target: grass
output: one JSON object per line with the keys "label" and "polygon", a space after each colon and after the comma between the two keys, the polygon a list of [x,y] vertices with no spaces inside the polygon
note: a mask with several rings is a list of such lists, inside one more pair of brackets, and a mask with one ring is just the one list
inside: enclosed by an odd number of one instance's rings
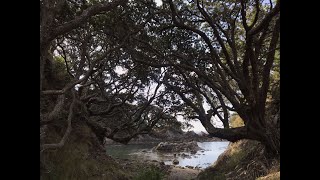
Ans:
{"label": "grass", "polygon": [[266,176],[257,178],[257,180],[280,180],[280,171],[278,172],[269,174]]}
{"label": "grass", "polygon": [[258,144],[257,142],[252,142],[252,140],[249,144],[248,141],[242,140],[244,141],[239,141],[235,143],[230,144],[226,151],[222,154],[221,154],[216,162],[210,167],[204,170],[203,172],[199,173],[198,178],[200,180],[205,180],[209,179],[216,180],[223,180],[227,179],[226,174],[235,170],[238,165],[242,163],[249,154],[250,152],[254,151]]}
{"label": "grass", "polygon": [[137,173],[139,174],[132,179],[136,180],[160,180],[164,179],[165,174],[158,168],[154,166],[152,166],[148,168],[143,170],[139,173]]}
{"label": "grass", "polygon": [[228,172],[234,169],[241,161],[246,155],[246,152],[242,151],[234,151],[236,152],[232,152],[232,154],[223,160],[223,162],[217,163],[216,166],[210,167],[201,173],[199,174],[198,178],[201,180],[211,179],[214,180],[224,180],[226,179],[225,172]]}

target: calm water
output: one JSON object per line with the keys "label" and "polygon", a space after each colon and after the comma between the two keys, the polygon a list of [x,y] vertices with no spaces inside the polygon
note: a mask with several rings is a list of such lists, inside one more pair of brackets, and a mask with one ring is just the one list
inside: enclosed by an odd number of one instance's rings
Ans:
{"label": "calm water", "polygon": [[[174,157],[173,153],[168,153],[152,152],[152,148],[158,144],[143,144],[135,145],[131,144],[127,145],[107,145],[107,154],[108,154],[114,157],[132,159],[136,159],[136,158],[144,160],[151,160],[164,161],[164,163],[168,165],[172,165],[172,160],[173,162]],[[186,155],[190,155],[190,157],[186,157],[184,158],[179,155],[176,157],[179,161],[179,164],[177,166],[185,167],[186,166],[192,166],[201,168],[205,168],[209,166],[215,162],[220,154],[225,151],[229,143],[230,142],[197,142],[199,147],[205,150],[200,150],[195,154],[185,153]]]}

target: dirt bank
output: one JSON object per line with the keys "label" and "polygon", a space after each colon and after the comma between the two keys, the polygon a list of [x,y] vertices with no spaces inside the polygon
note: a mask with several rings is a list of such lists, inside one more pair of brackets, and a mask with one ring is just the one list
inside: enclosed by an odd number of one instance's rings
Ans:
{"label": "dirt bank", "polygon": [[169,173],[167,177],[168,180],[189,180],[196,179],[201,170],[197,169],[184,168],[176,167],[172,167],[169,171]]}

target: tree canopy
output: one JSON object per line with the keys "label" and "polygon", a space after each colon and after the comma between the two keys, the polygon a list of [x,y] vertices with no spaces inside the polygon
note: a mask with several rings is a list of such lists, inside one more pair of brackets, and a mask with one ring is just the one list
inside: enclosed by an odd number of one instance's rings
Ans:
{"label": "tree canopy", "polygon": [[[195,119],[200,121],[210,135],[232,141],[243,139],[251,139],[261,141],[273,153],[280,153],[279,136],[269,136],[272,126],[266,115],[267,100],[279,83],[280,15],[280,0],[274,1],[249,0],[207,1],[194,0],[180,1],[165,0],[159,7],[154,1],[146,0],[129,1],[125,0],[104,1],[100,0],[41,0],[40,5],[40,96],[41,108],[40,119],[41,129],[57,119],[67,110],[65,134],[59,143],[42,141],[41,150],[62,147],[71,130],[75,118],[84,120],[101,141],[107,137],[119,142],[126,143],[139,134],[149,132],[158,123],[176,123],[178,113],[186,119]],[[229,127],[230,112],[237,112],[243,121],[245,126]],[[53,107],[44,107],[43,100],[50,97],[54,103]],[[214,125],[216,120],[222,121],[223,128]]]}

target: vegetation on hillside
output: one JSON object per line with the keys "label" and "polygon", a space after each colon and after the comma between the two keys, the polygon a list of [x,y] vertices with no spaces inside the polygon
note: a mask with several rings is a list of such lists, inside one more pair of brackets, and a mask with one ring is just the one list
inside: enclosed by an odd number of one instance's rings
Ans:
{"label": "vegetation on hillside", "polygon": [[266,178],[263,176],[272,176],[277,180],[281,179],[275,174],[280,173],[280,164],[279,159],[268,159],[265,155],[265,149],[262,144],[256,141],[248,140],[241,140],[235,143],[231,143],[225,152],[219,156],[218,160],[212,165],[199,174],[197,179],[201,180],[205,180],[209,179],[218,180],[232,179],[232,180],[255,179],[261,177]]}
{"label": "vegetation on hillside", "polygon": [[[56,180],[67,179],[88,180],[86,179],[107,180],[124,180],[129,179],[130,173],[124,171],[121,166],[105,153],[105,151],[91,131],[83,122],[78,122],[73,128],[73,130],[64,146],[58,149],[49,151],[41,156],[40,167],[40,179]],[[48,139],[55,141],[59,140],[63,134],[59,132],[57,127],[54,129],[47,130],[48,134],[47,135]]]}

